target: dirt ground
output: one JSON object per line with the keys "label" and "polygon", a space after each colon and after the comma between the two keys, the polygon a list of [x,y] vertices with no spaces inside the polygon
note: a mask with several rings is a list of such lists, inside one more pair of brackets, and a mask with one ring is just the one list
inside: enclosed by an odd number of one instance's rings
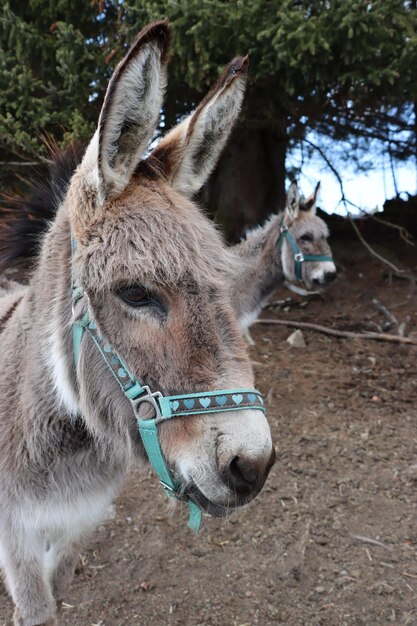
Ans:
{"label": "dirt ground", "polygon": [[[417,367],[415,346],[336,338],[305,330],[306,349],[293,348],[285,341],[293,329],[257,324],[251,331],[256,344],[251,350],[258,385],[267,397],[270,422],[277,451],[277,461],[262,493],[250,506],[226,520],[206,519],[202,533],[195,537],[186,527],[186,512],[178,506],[172,514],[154,475],[133,475],[115,504],[113,516],[97,530],[83,551],[75,580],[63,609],[61,623],[65,626],[265,626],[281,624],[288,626],[373,626],[389,624],[417,626]],[[335,254],[340,272],[336,285],[322,298],[308,301],[280,288],[275,300],[293,299],[264,312],[263,317],[317,322],[332,327],[359,331],[383,329],[386,318],[371,301],[377,297],[406,327],[407,332],[417,331],[417,297],[408,281],[384,278],[382,265],[366,256],[357,245],[338,245]],[[12,609],[4,589],[0,586],[0,624],[10,626]],[[397,243],[396,259],[410,266],[417,266],[417,252],[407,252]]]}

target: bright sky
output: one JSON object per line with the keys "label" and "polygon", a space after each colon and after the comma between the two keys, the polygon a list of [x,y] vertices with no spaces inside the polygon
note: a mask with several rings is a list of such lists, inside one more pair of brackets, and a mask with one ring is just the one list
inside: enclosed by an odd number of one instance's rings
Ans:
{"label": "bright sky", "polygon": [[[367,173],[357,172],[348,166],[343,172],[339,166],[338,170],[343,179],[345,194],[350,201],[368,211],[382,210],[385,199],[390,199],[396,195],[391,169],[388,160],[384,163],[379,155],[373,169]],[[307,196],[311,193],[317,182],[321,180],[321,189],[319,203],[320,208],[329,213],[346,214],[344,206],[338,203],[341,196],[340,186],[336,178],[325,163],[317,156],[303,166],[299,182],[302,193]],[[417,171],[415,163],[411,162],[395,165],[395,177],[398,190],[401,194],[407,193],[417,194]],[[354,207],[349,207],[352,214],[358,213]]]}

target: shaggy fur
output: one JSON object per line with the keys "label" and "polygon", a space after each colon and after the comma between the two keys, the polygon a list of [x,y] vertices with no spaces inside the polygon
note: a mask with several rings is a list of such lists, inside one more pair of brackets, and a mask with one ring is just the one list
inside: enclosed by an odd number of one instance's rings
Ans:
{"label": "shaggy fur", "polygon": [[[98,524],[134,462],[144,465],[146,461],[132,408],[88,336],[83,339],[78,363],[74,363],[71,328],[74,320],[88,311],[100,331],[143,382],[166,394],[253,386],[253,374],[230,295],[237,271],[235,261],[212,224],[180,190],[196,189],[215,162],[237,115],[245,80],[245,59],[237,61],[231,77],[229,68],[195,120],[190,143],[191,157],[179,133],[172,135],[165,151],[188,164],[183,168],[180,162],[170,177],[148,176],[138,163],[159,112],[169,37],[167,22],[159,22],[144,29],[115,73],[106,95],[98,129],[60,202],[56,216],[44,237],[30,284],[23,288],[7,282],[0,308],[2,365],[0,378],[0,563],[15,607],[14,626],[51,626],[56,623],[56,610],[72,579],[80,541]],[[250,410],[173,419],[160,426],[160,442],[168,464],[178,481],[209,511],[225,514],[252,499],[261,490],[274,457],[268,424],[262,411]],[[206,137],[207,120],[215,124],[215,115],[224,116],[232,108],[228,126],[217,139],[218,149]],[[138,286],[144,295],[141,306],[133,306],[123,297],[127,287]],[[82,288],[83,294],[72,311],[71,288],[74,283]],[[162,153],[151,155],[161,172],[169,170]],[[210,165],[202,168],[204,148],[208,150]],[[204,109],[217,101],[213,119]],[[77,237],[76,253],[71,254],[71,235]]]}

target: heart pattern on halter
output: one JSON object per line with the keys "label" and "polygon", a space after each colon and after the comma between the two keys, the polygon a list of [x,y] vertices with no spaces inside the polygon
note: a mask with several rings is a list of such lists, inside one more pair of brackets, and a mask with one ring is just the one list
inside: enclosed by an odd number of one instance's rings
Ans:
{"label": "heart pattern on halter", "polygon": [[[216,412],[241,409],[257,409],[265,411],[262,396],[255,390],[241,390],[210,392],[166,397],[167,414],[162,413],[163,418],[211,412]],[[118,355],[105,338],[101,336],[94,321],[88,319],[84,327],[90,334],[112,372],[125,392],[138,387],[143,390]]]}
{"label": "heart pattern on halter", "polygon": [[177,396],[170,400],[169,405],[172,417],[190,414],[209,412],[217,412],[223,410],[233,410],[249,408],[264,410],[262,396],[257,393],[249,391],[247,392],[236,393],[230,392],[222,392],[208,396],[195,397],[191,398],[186,396]]}

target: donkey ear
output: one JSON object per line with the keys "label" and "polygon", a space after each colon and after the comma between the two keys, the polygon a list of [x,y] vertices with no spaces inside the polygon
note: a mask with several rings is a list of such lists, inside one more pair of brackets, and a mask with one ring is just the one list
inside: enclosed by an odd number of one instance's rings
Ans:
{"label": "donkey ear", "polygon": [[303,200],[300,205],[300,209],[304,211],[310,211],[313,215],[314,213],[315,215],[317,206],[316,205],[318,197],[320,190],[320,181],[319,181],[316,186],[315,190],[314,191],[308,198]]}
{"label": "donkey ear", "polygon": [[85,155],[81,168],[89,177],[93,176],[97,186],[99,203],[103,204],[105,200],[118,194],[126,187],[140,158],[147,147],[158,120],[162,103],[163,91],[166,83],[165,70],[170,39],[170,28],[167,21],[163,20],[149,25],[141,31],[127,54],[117,67],[109,83],[99,120],[98,129]]}
{"label": "donkey ear", "polygon": [[216,84],[193,113],[164,137],[148,159],[148,165],[158,172],[178,191],[191,198],[199,191],[215,167],[241,109],[247,77],[248,56],[235,58],[224,71]]}
{"label": "donkey ear", "polygon": [[294,180],[291,184],[287,194],[286,202],[285,215],[290,222],[297,219],[299,213],[301,200],[299,190],[296,182]]}

